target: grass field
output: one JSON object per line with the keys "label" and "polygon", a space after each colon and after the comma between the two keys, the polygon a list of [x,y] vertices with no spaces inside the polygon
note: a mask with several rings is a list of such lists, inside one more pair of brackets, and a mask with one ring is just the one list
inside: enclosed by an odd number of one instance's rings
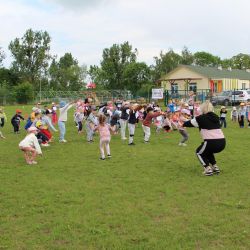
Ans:
{"label": "grass field", "polygon": [[[227,148],[217,156],[218,164],[221,168],[221,174],[217,176],[205,177],[194,153],[201,140],[198,129],[188,129],[190,136],[187,147],[177,146],[180,136],[176,131],[167,135],[163,133],[157,135],[153,131],[150,144],[143,144],[143,133],[141,128],[137,129],[135,139],[136,146],[129,146],[117,136],[112,136],[111,147],[112,160],[99,161],[99,138],[96,136],[94,144],[87,144],[84,134],[79,136],[71,118],[73,113],[71,109],[67,125],[66,144],[58,144],[58,134],[55,134],[56,140],[50,148],[43,148],[44,157],[38,158],[39,163],[36,167],[26,165],[17,144],[26,136],[24,131],[14,136],[9,120],[2,132],[8,138],[0,141],[0,249],[250,249],[250,158],[249,154],[250,138],[250,129],[239,129],[237,125],[230,122],[224,131],[227,139]],[[5,111],[9,119],[14,113],[15,107],[6,107]],[[21,107],[27,114],[31,107]]]}

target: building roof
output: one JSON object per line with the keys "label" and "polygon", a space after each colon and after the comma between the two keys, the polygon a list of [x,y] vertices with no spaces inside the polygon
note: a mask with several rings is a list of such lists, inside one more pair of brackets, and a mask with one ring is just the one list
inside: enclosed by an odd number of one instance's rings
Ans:
{"label": "building roof", "polygon": [[231,69],[233,70],[223,69],[219,69],[216,67],[205,67],[201,66],[185,65],[180,65],[180,67],[184,67],[189,68],[189,69],[207,77],[208,78],[226,78],[233,79],[250,80],[250,72],[249,72],[245,70]]}

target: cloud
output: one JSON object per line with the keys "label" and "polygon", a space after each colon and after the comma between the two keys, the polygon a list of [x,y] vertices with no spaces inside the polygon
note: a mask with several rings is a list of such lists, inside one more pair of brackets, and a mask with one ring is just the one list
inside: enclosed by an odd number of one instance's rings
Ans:
{"label": "cloud", "polygon": [[53,3],[66,9],[77,11],[87,10],[94,7],[103,5],[103,4],[111,2],[113,0],[44,0],[42,1],[46,2],[50,4],[54,4]]}
{"label": "cloud", "polygon": [[149,64],[154,62],[153,57],[158,56],[161,50],[166,51],[170,48],[180,52],[184,45],[194,52],[203,50],[219,56],[223,58],[232,56],[240,52],[249,53],[250,37],[247,33],[250,17],[248,13],[250,2],[246,0],[203,0],[174,0],[96,0],[92,1],[76,0],[14,0],[10,1],[0,0],[0,19],[2,24],[0,31],[0,45],[6,52],[9,42],[16,37],[22,37],[26,30],[30,28],[34,30],[47,30],[52,39],[51,46],[51,53],[60,56],[67,52],[71,52],[73,56],[77,58],[80,63],[93,64],[98,64],[102,58],[102,49],[111,47],[115,43],[122,43],[126,41],[139,50],[139,60],[144,61]]}

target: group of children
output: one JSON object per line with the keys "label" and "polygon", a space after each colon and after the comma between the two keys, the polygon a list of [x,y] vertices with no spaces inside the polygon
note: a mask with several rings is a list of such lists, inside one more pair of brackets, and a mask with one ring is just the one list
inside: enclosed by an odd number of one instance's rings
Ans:
{"label": "group of children", "polygon": [[[49,146],[53,138],[53,132],[57,132],[55,125],[58,125],[60,134],[59,139],[59,143],[66,143],[65,135],[66,133],[66,123],[68,119],[68,112],[70,108],[75,107],[74,120],[77,130],[79,134],[83,133],[83,129],[85,126],[86,134],[86,139],[88,143],[93,143],[94,133],[98,133],[100,138],[100,159],[104,160],[111,157],[110,146],[111,134],[117,134],[120,130],[121,140],[127,140],[126,133],[128,127],[128,146],[135,146],[134,137],[137,126],[141,122],[144,135],[144,142],[148,144],[151,134],[151,127],[154,123],[157,134],[162,130],[166,132],[177,131],[181,134],[181,138],[178,144],[180,146],[185,146],[189,137],[186,128],[192,125],[188,122],[202,115],[202,106],[195,102],[191,99],[187,102],[180,102],[176,105],[171,101],[164,112],[160,107],[152,103],[145,105],[118,100],[105,103],[97,107],[93,105],[91,97],[84,100],[79,100],[68,103],[61,101],[58,106],[54,103],[49,107],[41,108],[40,104],[33,108],[31,113],[27,119],[25,127],[28,133],[24,140],[20,142],[19,147],[24,152],[24,156],[27,164],[36,164],[36,156],[42,154],[41,146]],[[250,116],[249,108],[249,104],[245,105],[241,104],[238,110],[234,107],[231,113],[232,120],[242,122],[240,119]],[[24,118],[21,110],[16,110],[16,114],[11,118],[11,123],[15,134],[20,132],[20,123]],[[218,118],[220,125],[226,127],[226,117],[227,111],[225,107],[221,107],[219,118]],[[3,127],[7,119],[2,108],[0,111],[0,128]],[[5,138],[1,131],[0,132],[0,137]],[[211,175],[211,168],[206,175]],[[198,155],[198,158],[202,156]]]}
{"label": "group of children", "polygon": [[[240,129],[245,127],[245,119],[248,124],[248,128],[250,128],[250,102],[245,103],[241,102],[238,109],[234,106],[232,109],[231,113],[231,117],[230,117],[233,122],[237,122],[238,121]],[[221,127],[222,127],[226,128],[227,126],[226,118],[227,114],[227,110],[225,106],[221,106],[220,113],[220,121]]]}

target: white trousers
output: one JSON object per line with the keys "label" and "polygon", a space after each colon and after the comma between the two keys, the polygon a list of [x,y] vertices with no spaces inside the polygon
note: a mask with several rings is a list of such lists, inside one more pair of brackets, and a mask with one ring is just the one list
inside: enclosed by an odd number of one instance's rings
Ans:
{"label": "white trousers", "polygon": [[151,134],[150,129],[150,127],[142,125],[142,126],[144,133],[144,141],[148,142]]}
{"label": "white trousers", "polygon": [[135,124],[132,124],[128,123],[129,137],[129,144],[133,142],[134,135],[135,131]]}
{"label": "white trousers", "polygon": [[127,120],[121,119],[120,119],[121,133],[121,139],[125,139],[126,138],[125,133],[126,132]]}
{"label": "white trousers", "polygon": [[104,147],[105,147],[107,155],[110,155],[110,145],[109,147],[110,140],[100,140],[100,148],[101,158],[105,158],[105,156]]}

